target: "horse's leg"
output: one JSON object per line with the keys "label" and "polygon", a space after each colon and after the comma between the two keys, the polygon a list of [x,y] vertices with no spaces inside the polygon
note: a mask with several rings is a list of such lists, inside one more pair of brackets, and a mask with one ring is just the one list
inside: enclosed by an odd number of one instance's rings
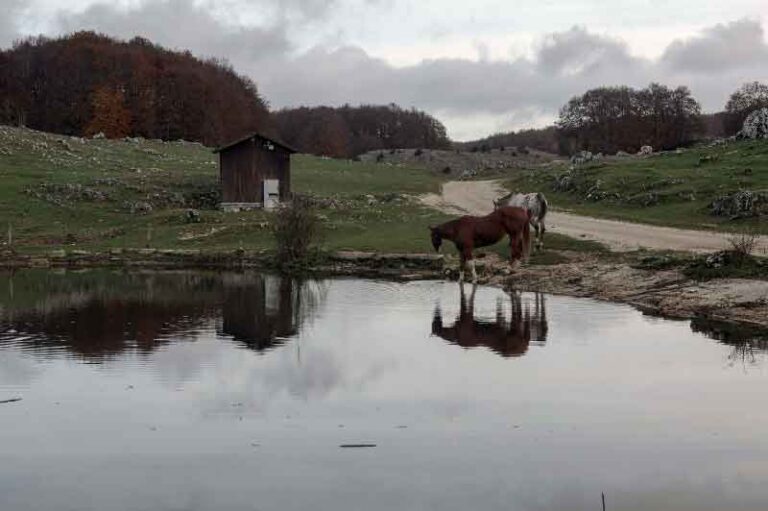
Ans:
{"label": "horse's leg", "polygon": [[520,250],[522,249],[521,242],[517,234],[512,231],[508,231],[509,241],[509,249],[510,253],[509,257],[510,261],[510,265],[512,269],[516,269],[519,265],[519,259],[515,257],[518,253],[518,249]]}
{"label": "horse's leg", "polygon": [[[468,245],[464,245],[462,252],[462,259],[465,263],[468,262],[471,270],[472,276],[472,282],[475,283],[477,282],[476,264],[472,253],[472,247]],[[463,279],[463,272],[462,277]]]}
{"label": "horse's leg", "polygon": [[544,245],[544,239],[543,241],[544,233],[544,224],[539,220],[531,220],[531,224],[533,227],[533,235],[534,243],[533,245],[536,250],[541,250]]}
{"label": "horse's leg", "polygon": [[460,259],[459,272],[459,282],[462,283],[464,282],[464,272],[466,264],[466,260],[465,259],[463,250],[462,250],[459,255]]}
{"label": "horse's leg", "polygon": [[541,228],[540,235],[540,245],[543,250],[544,241],[544,237],[546,230],[546,226],[544,220],[542,220],[544,219],[540,220],[540,230]]}

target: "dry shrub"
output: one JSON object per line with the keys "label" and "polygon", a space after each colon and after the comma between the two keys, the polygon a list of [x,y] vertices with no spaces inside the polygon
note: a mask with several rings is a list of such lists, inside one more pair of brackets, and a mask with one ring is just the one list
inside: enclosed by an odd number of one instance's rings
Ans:
{"label": "dry shrub", "polygon": [[758,236],[755,232],[750,232],[749,231],[729,236],[728,240],[734,254],[739,261],[743,261],[751,256],[757,244]]}
{"label": "dry shrub", "polygon": [[306,260],[313,251],[313,247],[321,240],[321,221],[309,198],[301,195],[295,195],[291,201],[280,205],[274,215],[272,230],[276,242],[278,259],[281,265],[294,265]]}

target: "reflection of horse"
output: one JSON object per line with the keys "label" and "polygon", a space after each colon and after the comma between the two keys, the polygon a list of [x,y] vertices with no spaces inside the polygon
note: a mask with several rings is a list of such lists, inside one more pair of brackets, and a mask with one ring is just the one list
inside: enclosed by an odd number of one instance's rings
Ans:
{"label": "reflection of horse", "polygon": [[523,309],[520,295],[514,292],[510,293],[510,319],[506,319],[502,309],[501,301],[497,302],[496,318],[492,321],[474,319],[474,303],[476,286],[473,286],[468,302],[462,284],[460,302],[460,311],[453,326],[445,327],[439,307],[435,310],[432,323],[432,333],[451,343],[467,348],[484,346],[504,357],[516,357],[525,354],[531,341],[545,343],[548,329],[543,295],[536,293],[533,313],[528,306]]}
{"label": "reflection of horse", "polygon": [[514,207],[504,207],[496,209],[493,213],[482,217],[470,216],[464,216],[437,226],[430,226],[432,243],[436,251],[439,251],[443,238],[453,241],[460,254],[460,280],[463,281],[464,270],[468,260],[471,267],[473,282],[477,282],[477,275],[473,255],[473,249],[493,245],[506,235],[510,237],[510,258],[512,262],[522,259],[527,259],[530,252],[530,239],[529,214],[525,209]]}
{"label": "reflection of horse", "polygon": [[545,218],[549,207],[548,202],[542,193],[530,193],[526,194],[518,193],[510,193],[502,197],[493,201],[495,209],[508,206],[520,207],[530,212],[530,223],[534,228],[535,232],[536,246],[540,250],[543,246],[543,239],[546,231]]}

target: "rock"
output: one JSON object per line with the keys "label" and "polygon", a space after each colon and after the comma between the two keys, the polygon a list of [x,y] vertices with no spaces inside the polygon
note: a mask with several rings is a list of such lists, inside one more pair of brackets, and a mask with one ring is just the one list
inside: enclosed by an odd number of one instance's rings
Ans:
{"label": "rock", "polygon": [[630,154],[624,151],[619,150],[615,155],[617,157],[622,157],[620,158],[629,157],[630,155]]}
{"label": "rock", "polygon": [[185,214],[185,221],[188,223],[199,223],[201,222],[201,218],[200,213],[198,210],[194,209],[188,209]]}
{"label": "rock", "polygon": [[569,172],[559,176],[555,178],[555,181],[552,186],[553,191],[562,192],[566,192],[574,190],[576,187],[574,176]]}
{"label": "rock", "polygon": [[576,165],[582,165],[589,162],[593,161],[595,158],[593,154],[589,151],[583,150],[571,156],[570,160],[571,164]]}
{"label": "rock", "polygon": [[642,146],[637,154],[641,156],[648,156],[652,154],[653,154],[653,147],[648,145],[643,145],[645,146]]}
{"label": "rock", "polygon": [[147,214],[153,212],[153,206],[149,202],[143,201],[125,201],[123,204],[124,208],[128,210],[132,214]]}
{"label": "rock", "polygon": [[740,138],[755,139],[760,139],[768,137],[768,108],[760,108],[750,113],[745,120],[739,135]]}
{"label": "rock", "polygon": [[720,268],[727,265],[732,261],[733,255],[731,252],[724,250],[706,256],[704,263],[707,268]]}
{"label": "rock", "polygon": [[104,133],[102,132],[101,132],[94,134],[92,137],[92,139],[105,139],[106,137]]}
{"label": "rock", "polygon": [[709,207],[712,215],[727,217],[734,219],[764,215],[768,214],[768,191],[739,191],[729,195],[721,196],[710,203]]}

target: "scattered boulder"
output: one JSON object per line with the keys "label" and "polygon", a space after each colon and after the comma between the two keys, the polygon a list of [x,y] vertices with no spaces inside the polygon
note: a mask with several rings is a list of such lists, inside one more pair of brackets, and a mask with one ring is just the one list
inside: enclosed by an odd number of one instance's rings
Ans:
{"label": "scattered boulder", "polygon": [[195,209],[188,209],[185,213],[185,221],[188,223],[200,223],[201,221],[201,216],[199,211]]}
{"label": "scattered boulder", "polygon": [[570,160],[571,164],[576,165],[582,165],[589,162],[593,161],[595,158],[593,154],[589,151],[583,150],[571,156]]}
{"label": "scattered boulder", "polygon": [[641,156],[648,156],[653,154],[653,147],[649,145],[645,145],[640,148],[640,149],[637,154]]}
{"label": "scattered boulder", "polygon": [[92,136],[92,139],[105,139],[106,137],[106,135],[102,132],[98,132]]}
{"label": "scattered boulder", "polygon": [[620,151],[622,150],[618,151],[617,152],[615,155],[617,157],[623,158],[631,156],[630,155],[630,154],[624,151]]}
{"label": "scattered boulder", "polygon": [[768,214],[768,191],[739,191],[729,195],[721,196],[710,203],[709,207],[712,215],[717,216],[728,217],[734,219],[758,216]]}
{"label": "scattered boulder", "polygon": [[554,182],[552,186],[552,190],[556,192],[568,192],[576,189],[576,182],[574,177],[572,173],[568,172],[556,177]]}
{"label": "scattered boulder", "polygon": [[149,202],[143,201],[126,201],[123,205],[125,209],[129,211],[132,214],[139,214],[143,215],[148,214],[152,212],[154,208]]}
{"label": "scattered boulder", "polygon": [[739,134],[739,138],[756,139],[768,138],[768,108],[760,108],[750,113],[745,120]]}

